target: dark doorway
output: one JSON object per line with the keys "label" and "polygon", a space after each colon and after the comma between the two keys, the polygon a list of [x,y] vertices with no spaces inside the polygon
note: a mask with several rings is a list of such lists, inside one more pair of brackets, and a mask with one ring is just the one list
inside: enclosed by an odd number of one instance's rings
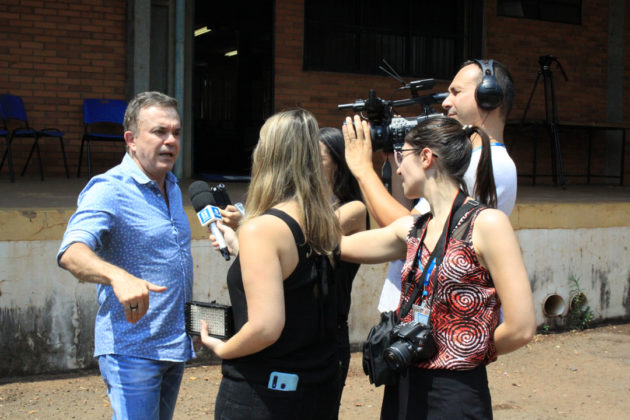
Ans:
{"label": "dark doorway", "polygon": [[273,1],[246,2],[242,1],[212,2],[205,0],[195,0],[195,40],[193,88],[194,137],[193,156],[194,174],[201,175],[250,175],[251,153],[257,141],[260,128],[266,119],[273,111],[273,53],[272,49]]}

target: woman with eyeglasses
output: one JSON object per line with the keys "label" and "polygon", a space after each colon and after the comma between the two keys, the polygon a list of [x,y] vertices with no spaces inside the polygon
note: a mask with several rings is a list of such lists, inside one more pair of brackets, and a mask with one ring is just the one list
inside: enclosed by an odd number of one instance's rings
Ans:
{"label": "woman with eyeglasses", "polygon": [[[419,217],[406,216],[383,228],[342,237],[340,246],[342,259],[359,263],[379,263],[405,257],[406,261],[402,272],[402,291],[398,311],[410,309],[400,323],[422,323],[430,328],[429,340],[435,344],[435,352],[419,352],[414,339],[398,339],[398,362],[406,372],[395,385],[386,386],[380,419],[470,418],[479,419],[492,419],[492,407],[485,366],[500,355],[516,350],[530,341],[536,329],[536,323],[531,289],[517,240],[507,215],[493,208],[496,200],[490,157],[489,137],[479,128],[464,127],[455,119],[439,116],[421,122],[407,134],[403,145],[395,150],[395,158],[406,198],[424,197],[430,205],[430,212]],[[482,154],[477,171],[477,187],[475,193],[481,203],[467,196],[463,176],[469,164],[472,148],[470,137],[475,131],[482,137]],[[347,143],[369,141],[369,124],[355,115],[354,123],[348,118],[342,130]],[[504,322],[498,326],[500,305],[504,311]],[[430,350],[430,343],[423,348]]]}
{"label": "woman with eyeglasses", "polygon": [[333,417],[336,409],[339,372],[336,339],[337,306],[332,261],[342,231],[329,200],[329,190],[323,174],[319,146],[319,127],[313,115],[307,111],[298,109],[278,113],[268,119],[260,131],[260,138],[253,154],[252,178],[248,190],[245,217],[238,230],[238,239],[230,228],[221,225],[229,251],[238,255],[228,271],[227,284],[233,311],[236,333],[226,341],[209,336],[206,324],[202,323],[201,337],[203,343],[222,359],[222,378],[215,406],[215,419],[328,419]]}

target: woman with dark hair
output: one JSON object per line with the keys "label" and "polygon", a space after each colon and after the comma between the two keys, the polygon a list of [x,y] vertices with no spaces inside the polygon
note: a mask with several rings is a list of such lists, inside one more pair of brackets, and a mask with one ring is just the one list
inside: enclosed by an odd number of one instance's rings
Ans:
{"label": "woman with dark hair", "polygon": [[[329,127],[325,127],[320,130],[320,150],[324,174],[332,191],[331,203],[339,220],[343,234],[348,235],[365,230],[368,226],[368,214],[357,181],[352,175],[345,160],[345,148],[343,135],[340,129]],[[341,380],[339,381],[338,408],[340,403],[350,363],[350,351],[348,319],[351,303],[352,284],[360,265],[355,263],[341,261],[335,268],[335,278],[337,293],[337,345],[341,368]]]}
{"label": "woman with dark hair", "polygon": [[237,241],[234,231],[221,225],[229,250],[238,255],[228,272],[227,285],[232,306],[236,333],[226,341],[209,336],[204,322],[201,331],[202,342],[223,360],[222,368],[223,378],[216,398],[215,419],[328,419],[334,415],[337,399],[337,385],[339,370],[335,333],[337,311],[332,263],[341,233],[338,221],[329,203],[329,190],[323,174],[319,148],[319,128],[313,115],[307,111],[299,109],[275,114],[267,120],[260,131],[260,138],[253,154],[252,179],[248,190],[245,218],[239,228]]}
{"label": "woman with dark hair", "polygon": [[358,183],[351,173],[345,160],[345,147],[343,135],[340,129],[331,127],[324,127],[320,129],[320,142],[325,148],[320,148],[322,156],[325,174],[330,185],[333,191],[333,198],[340,203],[343,204],[353,201],[362,201],[362,195]]}
{"label": "woman with dark hair", "polygon": [[[422,330],[429,332],[424,354],[415,343],[409,356],[398,359],[405,372],[394,385],[386,386],[381,413],[381,419],[465,418],[492,419],[492,407],[485,366],[500,355],[516,350],[531,340],[536,328],[536,323],[531,290],[518,242],[508,218],[503,212],[486,206],[467,196],[463,176],[469,164],[472,148],[469,136],[476,132],[482,137],[482,154],[478,169],[476,193],[482,203],[493,205],[496,199],[493,183],[489,138],[481,129],[462,125],[454,118],[434,117],[420,123],[407,134],[404,145],[393,151],[406,198],[424,197],[430,205],[430,212],[419,217],[405,216],[382,228],[343,237],[340,245],[342,259],[359,263],[378,263],[406,257],[402,273],[402,291],[397,313],[402,324],[412,326],[422,325]],[[346,142],[369,140],[369,126],[356,115],[354,123],[348,118],[343,130]],[[499,325],[499,307],[503,306],[504,322]],[[435,346],[435,352],[429,351],[431,341]]]}

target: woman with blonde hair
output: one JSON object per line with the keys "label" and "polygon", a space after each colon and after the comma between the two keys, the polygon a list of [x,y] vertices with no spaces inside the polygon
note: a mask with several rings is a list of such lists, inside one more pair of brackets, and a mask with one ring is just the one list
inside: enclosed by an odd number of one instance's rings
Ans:
{"label": "woman with blonde hair", "polygon": [[337,307],[332,271],[333,252],[337,247],[341,232],[339,223],[329,202],[330,193],[322,172],[319,144],[319,130],[316,120],[310,112],[298,109],[275,114],[267,120],[260,131],[260,138],[253,154],[252,178],[248,192],[245,217],[238,230],[238,241],[230,228],[222,227],[231,252],[238,255],[228,272],[227,281],[234,317],[236,333],[225,342],[210,336],[202,327],[202,342],[223,360],[223,375],[216,403],[215,418],[246,419],[279,419],[283,418],[324,419],[334,416],[339,370],[335,335]]}

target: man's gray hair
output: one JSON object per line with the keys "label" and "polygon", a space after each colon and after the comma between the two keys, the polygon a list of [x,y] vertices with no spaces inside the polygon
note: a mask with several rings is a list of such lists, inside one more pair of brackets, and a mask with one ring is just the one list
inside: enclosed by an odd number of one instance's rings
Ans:
{"label": "man's gray hair", "polygon": [[160,92],[153,91],[138,93],[127,106],[124,117],[124,130],[132,132],[134,135],[137,133],[138,117],[141,109],[153,106],[168,108],[172,108],[177,111],[178,104],[176,99]]}

